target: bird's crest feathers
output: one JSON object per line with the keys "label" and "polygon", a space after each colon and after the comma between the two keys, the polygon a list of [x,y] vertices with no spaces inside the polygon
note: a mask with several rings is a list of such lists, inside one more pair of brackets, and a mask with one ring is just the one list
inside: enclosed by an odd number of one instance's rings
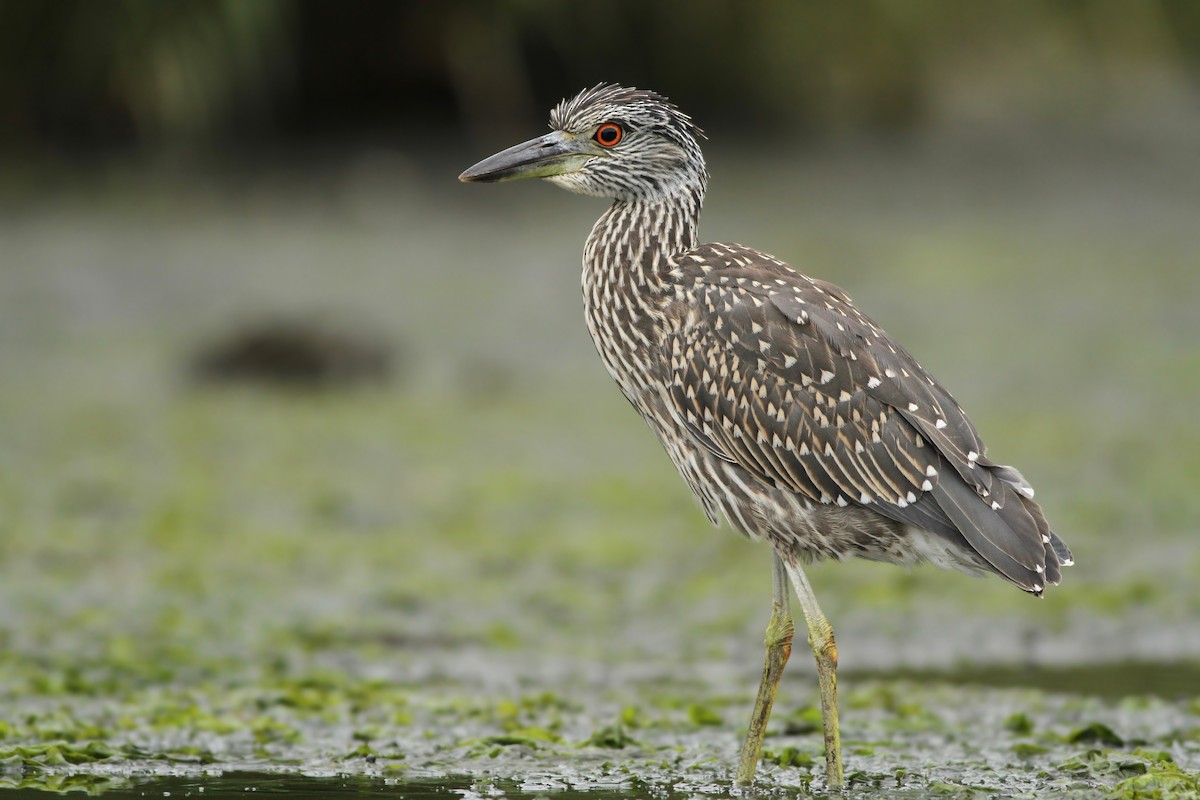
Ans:
{"label": "bird's crest feathers", "polygon": [[616,84],[600,83],[570,98],[563,98],[550,113],[550,128],[560,130],[573,130],[607,120],[617,106],[633,119],[648,117],[656,121],[681,128],[697,139],[706,139],[705,134],[688,115],[678,109],[668,98],[655,92]]}

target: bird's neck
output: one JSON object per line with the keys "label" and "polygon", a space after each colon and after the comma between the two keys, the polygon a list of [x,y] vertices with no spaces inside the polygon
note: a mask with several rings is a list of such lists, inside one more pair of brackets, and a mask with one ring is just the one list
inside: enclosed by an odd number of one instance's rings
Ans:
{"label": "bird's neck", "polygon": [[695,247],[703,190],[702,184],[698,189],[653,201],[648,200],[616,201],[597,221],[585,245],[582,282],[587,326],[604,364],[627,398],[645,414],[644,392],[650,384],[641,352],[654,347],[661,336],[663,290],[670,257]]}
{"label": "bird's neck", "polygon": [[703,200],[703,185],[662,198],[618,200],[597,220],[585,244],[583,281],[586,294],[590,285],[610,285],[633,289],[660,286],[669,256],[687,251],[696,245],[699,218]]}

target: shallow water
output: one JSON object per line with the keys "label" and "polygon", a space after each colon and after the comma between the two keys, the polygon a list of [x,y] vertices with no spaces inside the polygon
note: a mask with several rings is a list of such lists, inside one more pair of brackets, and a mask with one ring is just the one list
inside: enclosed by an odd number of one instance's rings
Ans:
{"label": "shallow water", "polygon": [[1012,689],[1027,688],[1049,692],[1084,695],[1112,700],[1130,696],[1151,696],[1171,700],[1191,698],[1200,694],[1200,662],[1179,662],[1163,663],[1123,661],[1059,666],[1042,665],[1023,667],[990,665],[948,670],[929,670],[893,669],[878,673],[853,672],[848,675],[851,680],[889,679],[928,684],[972,685]]}
{"label": "shallow water", "polygon": [[[613,798],[655,798],[665,800],[695,796],[691,791],[647,786],[636,781],[628,781],[608,788],[593,786],[581,788],[509,781],[478,780],[469,776],[452,776],[437,779],[409,780],[351,776],[313,776],[247,772],[231,772],[213,776],[133,778],[121,785],[119,781],[111,788],[78,786],[75,791],[90,791],[106,798],[193,797],[211,800],[244,800],[249,794],[264,795],[284,794],[299,797],[358,798],[407,798],[411,800],[426,800],[430,798],[460,798],[464,800],[521,796],[540,797],[549,794],[557,798],[569,799],[609,800]],[[738,796],[727,793],[705,793],[709,797]]]}
{"label": "shallow water", "polygon": [[[729,781],[751,694],[683,670],[684,679],[635,680],[605,690],[594,685],[535,682],[535,693],[499,697],[464,686],[430,684],[363,696],[361,680],[308,679],[297,696],[281,696],[279,686],[186,692],[188,714],[176,722],[166,716],[178,701],[161,697],[140,731],[113,734],[107,750],[61,742],[52,749],[15,748],[4,763],[24,763],[23,771],[0,772],[0,787],[60,790],[75,788],[111,797],[234,791],[439,794],[537,796],[567,792],[631,797],[734,796]],[[1052,791],[1056,796],[1125,797],[1133,781],[1189,781],[1200,790],[1200,701],[1129,693],[1111,701],[1087,694],[1049,693],[1033,688],[990,688],[973,681],[963,687],[935,681],[873,680],[847,674],[841,684],[843,749],[851,795],[917,797],[938,793],[1023,797]],[[770,796],[823,793],[823,764],[814,689],[794,673],[786,678],[766,742],[754,793]],[[89,704],[70,701],[73,724],[101,724],[113,700]],[[565,694],[546,693],[553,684]]]}
{"label": "shallow water", "polygon": [[[563,800],[615,800],[627,798],[650,800],[681,800],[700,796],[714,799],[747,797],[747,793],[720,783],[700,785],[661,785],[629,780],[609,785],[574,785],[554,779],[519,781],[474,778],[470,776],[448,776],[444,778],[413,780],[349,776],[315,776],[246,772],[232,772],[213,776],[134,778],[123,784],[115,782],[108,788],[97,785],[85,788],[82,784],[64,791],[87,791],[106,798],[189,797],[211,800],[243,800],[249,795],[270,795],[283,794],[299,797],[358,798],[406,798],[410,800],[426,800],[430,798],[460,798],[464,800],[511,797],[551,797]],[[898,785],[886,788],[853,789],[830,796],[845,797],[927,797],[928,789],[903,787]],[[777,790],[755,792],[750,796],[785,797],[793,794]]]}

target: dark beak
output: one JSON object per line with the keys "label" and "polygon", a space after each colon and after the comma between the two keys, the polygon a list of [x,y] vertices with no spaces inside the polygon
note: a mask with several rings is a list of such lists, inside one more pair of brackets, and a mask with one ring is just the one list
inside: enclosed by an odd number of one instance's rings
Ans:
{"label": "dark beak", "polygon": [[533,178],[542,178],[575,172],[597,155],[588,141],[581,142],[560,131],[553,131],[547,135],[516,145],[481,161],[459,175],[459,180],[465,182],[497,182]]}

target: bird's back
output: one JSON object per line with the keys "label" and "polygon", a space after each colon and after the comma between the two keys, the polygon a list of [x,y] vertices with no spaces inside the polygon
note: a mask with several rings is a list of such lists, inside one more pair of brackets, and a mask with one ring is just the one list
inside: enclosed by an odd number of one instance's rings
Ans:
{"label": "bird's back", "polygon": [[[807,277],[775,258],[738,244],[704,244],[665,259],[650,282],[606,286],[609,305],[624,308],[624,318],[607,313],[597,344],[611,373],[663,442],[680,471],[714,518],[718,511],[745,534],[769,539],[806,557],[857,556],[900,563],[930,560],[942,566],[995,571],[1032,594],[1059,580],[1059,566],[1070,563],[1070,552],[1050,529],[1027,482],[1015,469],[988,461],[981,438],[957,402],[916,360],[856,307],[839,287]],[[632,350],[645,351],[631,374],[626,371]]]}

